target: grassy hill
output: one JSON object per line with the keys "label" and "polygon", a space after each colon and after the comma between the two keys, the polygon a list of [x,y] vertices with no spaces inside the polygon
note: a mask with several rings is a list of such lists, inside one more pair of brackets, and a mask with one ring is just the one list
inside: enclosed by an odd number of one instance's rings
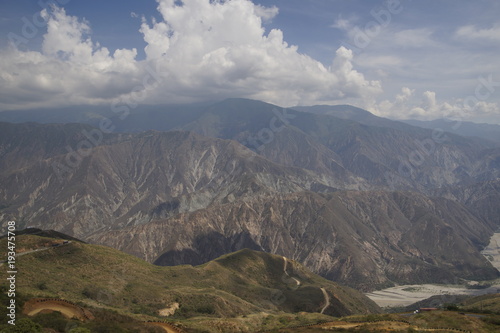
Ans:
{"label": "grassy hill", "polygon": [[500,294],[492,294],[494,295],[488,294],[490,295],[484,295],[470,298],[463,301],[460,305],[461,310],[484,313],[491,313],[495,314],[500,315]]}
{"label": "grassy hill", "polygon": [[[304,323],[310,318],[316,321],[329,315],[338,316],[359,313],[376,313],[381,310],[362,294],[352,289],[340,286],[313,274],[296,262],[287,260],[280,256],[248,250],[243,250],[222,257],[200,266],[159,267],[111,248],[86,244],[74,241],[63,245],[51,246],[61,240],[33,235],[22,235],[17,237],[17,248],[24,252],[40,249],[17,257],[17,291],[26,299],[34,297],[48,297],[61,298],[98,311],[108,311],[137,320],[159,320],[158,311],[178,304],[179,308],[169,320],[179,321],[188,327],[205,327],[207,322],[214,323],[225,317],[226,323],[234,321],[233,325],[255,328],[281,326],[291,322]],[[0,249],[7,249],[6,238],[0,240]],[[287,319],[281,317],[288,313],[303,313]],[[322,288],[327,293],[330,305],[325,309],[326,301]],[[0,280],[5,281],[6,269],[0,272]],[[318,314],[323,310],[324,315]]]}
{"label": "grassy hill", "polygon": [[411,316],[391,315],[386,314],[382,315],[356,316],[342,318],[331,322],[304,327],[277,330],[274,332],[287,333],[309,333],[332,332],[394,332],[404,333],[409,332],[433,332],[446,333],[459,332],[482,333],[492,333],[499,332],[500,317],[492,317],[494,316],[480,318],[449,311],[435,311],[433,312],[426,312]]}

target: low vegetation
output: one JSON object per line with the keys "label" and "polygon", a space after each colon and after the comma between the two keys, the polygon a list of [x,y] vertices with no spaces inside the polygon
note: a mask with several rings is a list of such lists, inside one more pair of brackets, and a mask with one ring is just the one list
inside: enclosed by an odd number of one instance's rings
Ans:
{"label": "low vegetation", "polygon": [[[147,321],[163,321],[167,318],[159,317],[159,311],[178,302],[180,308],[167,320],[181,326],[187,331],[200,332],[239,331],[243,332],[308,324],[332,319],[329,315],[341,315],[359,313],[376,313],[381,310],[366,297],[353,289],[342,287],[311,273],[297,263],[289,260],[285,274],[283,257],[247,250],[242,250],[200,266],[189,266],[161,267],[152,265],[137,258],[107,247],[86,244],[75,241],[59,244],[60,240],[34,235],[22,235],[17,238],[18,247],[28,253],[17,258],[18,271],[16,285],[18,293],[17,312],[20,318],[56,332],[65,332],[73,326],[96,332],[153,332],[159,328],[143,324]],[[22,315],[23,303],[32,298],[53,298],[66,300],[91,312],[96,319],[84,322],[65,317],[58,313],[43,313],[27,318]],[[330,306],[323,316],[319,314],[326,301],[320,288],[324,288],[335,306]],[[0,239],[0,248],[6,248],[5,239]],[[0,279],[5,282],[5,272],[0,272]],[[300,279],[300,286],[290,276]]]}
{"label": "low vegetation", "polygon": [[[349,288],[344,288],[311,273],[295,262],[288,260],[287,275],[283,270],[284,261],[283,257],[247,250],[226,255],[201,266],[158,267],[110,248],[86,244],[74,241],[60,246],[50,246],[56,239],[30,235],[18,236],[18,245],[25,251],[44,249],[18,257],[17,304],[17,326],[0,325],[0,332],[51,332],[86,333],[90,332],[145,333],[166,332],[163,328],[146,323],[150,321],[168,321],[186,333],[237,332],[324,332],[327,327],[329,332],[418,332],[424,330],[432,332],[434,328],[459,329],[477,333],[491,333],[500,331],[500,295],[490,295],[470,298],[443,306],[443,310],[413,314],[383,314],[361,294]],[[42,312],[30,317],[23,313],[24,304],[34,298],[54,298],[66,300],[92,314],[92,320],[79,320],[68,317],[57,311]],[[334,307],[350,313],[318,313],[325,301],[319,288],[326,288]],[[169,318],[159,317],[159,311],[176,303],[180,306]],[[2,285],[0,303],[7,304],[6,286]],[[5,307],[1,307],[0,316],[6,317]],[[5,239],[0,239],[0,247],[5,248]],[[290,276],[300,281],[299,285]]]}

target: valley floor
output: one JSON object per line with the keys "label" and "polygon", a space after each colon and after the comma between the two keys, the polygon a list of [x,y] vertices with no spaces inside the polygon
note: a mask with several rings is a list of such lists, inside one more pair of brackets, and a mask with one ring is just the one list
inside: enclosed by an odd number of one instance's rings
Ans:
{"label": "valley floor", "polygon": [[476,296],[497,293],[500,289],[500,282],[497,282],[496,284],[484,289],[469,289],[465,286],[457,285],[434,285],[430,284],[418,285],[408,285],[398,286],[365,294],[381,307],[396,307],[407,306],[431,297],[438,295],[463,295]]}
{"label": "valley floor", "polygon": [[[464,285],[435,285],[431,284],[415,285],[405,285],[393,287],[365,294],[381,307],[396,307],[407,306],[436,295],[462,295],[477,296],[487,294],[498,293],[500,290],[500,280],[495,280],[488,283],[490,287],[482,289],[471,289]],[[500,271],[500,233],[496,233],[491,237],[489,245],[481,252],[492,264],[496,268]]]}

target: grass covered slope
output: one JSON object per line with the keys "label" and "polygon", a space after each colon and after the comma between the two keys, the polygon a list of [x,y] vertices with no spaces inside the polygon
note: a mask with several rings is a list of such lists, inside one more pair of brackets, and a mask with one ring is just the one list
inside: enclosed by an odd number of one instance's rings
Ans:
{"label": "grass covered slope", "polygon": [[432,312],[423,312],[417,315],[403,316],[396,314],[371,315],[365,316],[353,316],[341,318],[331,322],[302,327],[275,330],[274,332],[281,333],[301,333],[342,332],[362,332],[383,333],[392,332],[397,333],[420,332],[450,333],[454,332],[477,333],[495,333],[499,332],[500,322],[498,316],[478,317],[467,315],[462,315],[457,312],[447,311],[434,311]]}
{"label": "grass covered slope", "polygon": [[[107,247],[86,244],[73,241],[56,247],[47,247],[54,239],[30,235],[17,236],[17,247],[23,251],[40,250],[17,257],[17,290],[23,294],[32,297],[56,297],[94,307],[112,309],[124,314],[135,314],[141,317],[156,316],[160,310],[178,303],[180,308],[175,313],[175,318],[191,318],[197,316],[222,317],[234,317],[262,312],[274,313],[289,312],[322,312],[329,315],[347,315],[355,313],[374,313],[380,310],[373,302],[357,291],[340,286],[313,274],[297,263],[287,260],[279,256],[247,250],[243,250],[225,256],[203,265],[194,267],[190,266],[161,267],[152,265],[137,258]],[[0,249],[7,249],[6,239],[0,239]],[[1,270],[0,277],[5,282],[5,270]]]}
{"label": "grass covered slope", "polygon": [[500,315],[500,293],[496,294],[493,294],[478,296],[466,299],[460,305],[460,309],[465,311],[469,311],[481,313],[491,313],[495,314]]}

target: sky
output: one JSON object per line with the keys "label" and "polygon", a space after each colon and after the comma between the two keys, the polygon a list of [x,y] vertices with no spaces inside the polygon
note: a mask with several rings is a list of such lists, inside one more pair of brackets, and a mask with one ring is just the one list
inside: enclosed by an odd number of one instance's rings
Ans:
{"label": "sky", "polygon": [[460,0],[157,0],[0,0],[0,111],[78,105],[108,105],[114,111],[125,105],[130,106],[215,101],[233,97],[252,98],[283,106],[330,104],[349,104],[364,108],[378,115],[395,119],[423,119],[447,118],[500,124],[500,0]]}

